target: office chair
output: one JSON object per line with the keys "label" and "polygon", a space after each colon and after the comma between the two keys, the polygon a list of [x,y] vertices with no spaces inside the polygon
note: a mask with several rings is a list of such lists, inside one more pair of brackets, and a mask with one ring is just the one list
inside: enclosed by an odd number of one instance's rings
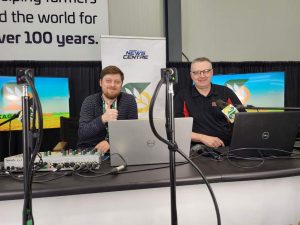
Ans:
{"label": "office chair", "polygon": [[63,149],[72,149],[76,148],[78,136],[78,132],[79,120],[77,117],[69,117],[71,118],[64,117],[60,117],[60,142],[54,147],[53,151],[60,151]]}

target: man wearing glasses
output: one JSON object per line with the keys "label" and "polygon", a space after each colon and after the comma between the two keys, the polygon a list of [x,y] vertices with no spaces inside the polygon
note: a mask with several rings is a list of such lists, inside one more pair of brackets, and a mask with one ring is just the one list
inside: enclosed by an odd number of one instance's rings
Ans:
{"label": "man wearing glasses", "polygon": [[234,92],[227,87],[210,83],[213,75],[213,70],[211,61],[208,58],[202,57],[194,60],[191,64],[190,76],[194,84],[192,88],[181,90],[175,97],[175,117],[193,117],[193,130],[191,139],[193,145],[201,143],[209,147],[220,147],[229,145],[231,137],[231,126],[223,113],[217,106],[216,101],[221,100],[230,104],[242,104]]}

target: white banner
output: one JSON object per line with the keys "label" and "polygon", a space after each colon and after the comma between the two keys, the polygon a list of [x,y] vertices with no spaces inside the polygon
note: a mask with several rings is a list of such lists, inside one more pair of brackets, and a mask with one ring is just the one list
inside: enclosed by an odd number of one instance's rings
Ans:
{"label": "white banner", "polygon": [[1,7],[0,10],[0,44],[1,48],[0,55],[0,60],[27,60],[50,61],[100,61],[100,36],[103,34],[108,34],[108,6],[107,0],[0,0]]}
{"label": "white banner", "polygon": [[[125,77],[123,87],[123,91],[131,94],[135,96],[138,106],[139,118],[148,118],[149,108],[150,102],[155,89],[161,77],[161,68],[166,68],[166,42],[165,38],[128,37],[102,36],[101,39],[101,49],[102,67],[110,65],[117,65],[124,73]],[[165,118],[165,85],[163,85],[161,89],[155,105],[154,112],[155,112],[154,117]]]}

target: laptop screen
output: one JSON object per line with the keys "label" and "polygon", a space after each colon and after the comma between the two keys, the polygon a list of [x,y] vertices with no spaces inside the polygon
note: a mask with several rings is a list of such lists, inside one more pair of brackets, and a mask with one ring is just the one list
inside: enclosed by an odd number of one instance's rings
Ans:
{"label": "laptop screen", "polygon": [[294,145],[300,123],[300,111],[290,111],[288,112],[272,112],[240,113],[236,114],[232,137],[230,147],[230,154],[239,156],[240,157],[252,157],[275,156],[283,156],[290,155],[293,150]]}

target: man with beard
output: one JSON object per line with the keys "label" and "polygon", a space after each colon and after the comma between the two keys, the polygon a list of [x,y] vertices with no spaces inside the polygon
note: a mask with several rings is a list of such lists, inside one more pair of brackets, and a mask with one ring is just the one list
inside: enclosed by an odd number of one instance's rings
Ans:
{"label": "man with beard", "polygon": [[121,90],[124,78],[123,72],[117,66],[106,66],[101,72],[99,79],[99,84],[102,90],[102,92],[88,96],[84,101],[81,108],[78,133],[79,139],[77,145],[80,148],[94,147],[100,152],[104,153],[108,151],[110,147],[109,145],[108,122],[114,120],[138,119],[137,105],[134,96],[120,91]]}

